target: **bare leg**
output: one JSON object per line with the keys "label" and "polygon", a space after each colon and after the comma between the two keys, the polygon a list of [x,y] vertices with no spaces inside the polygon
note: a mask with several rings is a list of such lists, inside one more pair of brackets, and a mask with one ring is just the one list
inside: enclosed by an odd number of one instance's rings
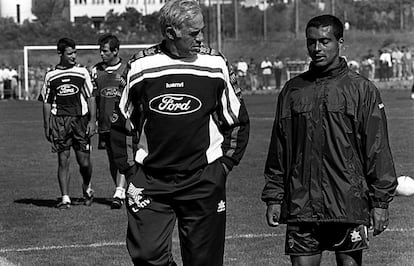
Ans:
{"label": "bare leg", "polygon": [[362,265],[362,257],[363,251],[361,250],[359,250],[357,251],[345,253],[336,253],[336,257],[337,265],[340,266],[358,266]]}
{"label": "bare leg", "polygon": [[83,184],[85,185],[89,185],[91,180],[92,172],[92,165],[90,159],[90,153],[86,152],[79,151],[75,151],[76,155],[76,157],[79,167],[79,169],[83,179]]}
{"label": "bare leg", "polygon": [[118,171],[116,181],[116,187],[120,187],[125,188],[126,186],[126,182],[125,175],[121,174]]}
{"label": "bare leg", "polygon": [[314,254],[316,255],[304,256],[290,256],[292,264],[292,266],[319,266],[321,262],[322,254]]}
{"label": "bare leg", "polygon": [[69,170],[69,166],[70,150],[64,150],[66,151],[59,152],[58,155],[58,177],[59,185],[62,196],[65,195],[69,195],[69,183],[70,179]]}

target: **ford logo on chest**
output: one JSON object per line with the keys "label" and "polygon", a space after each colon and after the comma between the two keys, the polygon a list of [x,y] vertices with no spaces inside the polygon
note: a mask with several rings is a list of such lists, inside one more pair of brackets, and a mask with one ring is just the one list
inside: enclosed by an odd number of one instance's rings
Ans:
{"label": "ford logo on chest", "polygon": [[150,110],[154,111],[158,113],[169,115],[180,115],[189,114],[195,112],[200,109],[202,105],[200,100],[193,96],[184,94],[163,94],[152,99],[149,103]]}
{"label": "ford logo on chest", "polygon": [[102,89],[100,93],[101,96],[104,97],[109,98],[113,98],[117,96],[121,96],[121,93],[119,92],[117,87],[107,87],[103,89]]}
{"label": "ford logo on chest", "polygon": [[72,84],[63,84],[56,88],[57,92],[57,95],[60,96],[68,96],[73,95],[79,92],[79,88],[76,86]]}

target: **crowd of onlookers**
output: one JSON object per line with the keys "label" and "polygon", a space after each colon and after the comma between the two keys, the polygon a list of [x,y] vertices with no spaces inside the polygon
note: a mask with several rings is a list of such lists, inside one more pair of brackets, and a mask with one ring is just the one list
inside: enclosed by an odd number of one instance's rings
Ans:
{"label": "crowd of onlookers", "polygon": [[379,50],[376,57],[370,49],[366,55],[359,61],[355,60],[350,60],[349,63],[350,67],[364,76],[372,80],[384,81],[397,80],[411,80],[413,77],[414,64],[412,48],[403,46],[401,47],[396,46],[391,48],[387,47]]}
{"label": "crowd of onlookers", "polygon": [[[233,65],[237,76],[240,87],[244,90],[254,91],[275,89],[277,91],[281,89],[285,81],[297,74],[306,70],[308,66],[309,61],[293,61],[287,58],[282,61],[281,56],[275,56],[272,60],[266,55],[262,60],[256,61],[254,57],[247,60],[241,56]],[[370,50],[361,59],[351,59],[347,58],[349,67],[371,80],[380,82],[394,80],[409,80],[413,79],[414,69],[414,51],[409,47],[404,46],[400,47],[396,47],[380,49],[376,55]],[[0,95],[1,99],[13,99],[18,98],[18,82],[20,81],[18,73],[14,68],[3,64],[0,69]],[[28,95],[21,96],[30,100],[36,100],[43,84],[44,75],[49,68],[39,65],[35,67],[30,67],[28,72],[29,84],[29,90]]]}
{"label": "crowd of onlookers", "polygon": [[[259,90],[268,90],[273,89],[280,90],[283,83],[294,75],[302,72],[307,69],[309,61],[302,61],[298,60],[292,61],[288,59],[282,60],[278,55],[272,60],[266,55],[261,62],[257,62],[252,57],[248,62],[241,56],[233,66],[236,71],[241,89],[254,91]],[[369,49],[368,53],[359,59],[351,59],[347,58],[349,67],[371,80],[380,82],[394,80],[409,80],[413,79],[414,67],[414,51],[409,47],[404,46],[400,47],[395,46],[391,48],[386,47],[378,51],[377,56]]]}
{"label": "crowd of onlookers", "polygon": [[235,63],[233,67],[236,71],[237,76],[239,85],[242,89],[254,91],[259,90],[268,90],[273,89],[280,90],[282,85],[282,79],[287,79],[284,75],[285,63],[277,56],[272,60],[267,56],[260,62],[256,62],[254,58],[250,58],[248,62],[242,57]]}
{"label": "crowd of onlookers", "polygon": [[19,79],[18,73],[16,69],[7,65],[3,64],[0,68],[0,98],[1,100],[6,99],[16,99],[18,96],[18,89],[17,91]]}

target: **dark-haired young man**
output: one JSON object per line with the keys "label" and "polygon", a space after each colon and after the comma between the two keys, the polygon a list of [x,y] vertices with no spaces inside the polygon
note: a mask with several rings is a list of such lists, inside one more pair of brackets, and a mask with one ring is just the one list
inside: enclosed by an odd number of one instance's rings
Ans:
{"label": "dark-haired young man", "polygon": [[279,96],[269,151],[265,168],[266,182],[261,199],[267,203],[267,221],[270,226],[276,226],[280,223],[287,223],[285,251],[290,256],[292,265],[320,265],[323,250],[335,251],[337,265],[362,265],[362,250],[367,248],[367,226],[373,221],[374,236],[384,231],[389,223],[388,206],[392,199],[397,185],[397,181],[387,133],[387,123],[382,100],[379,92],[372,82],[348,68],[346,61],[339,54],[343,41],[343,24],[339,19],[331,15],[323,15],[312,18],[308,23],[306,29],[307,50],[312,61],[308,71],[288,81]]}
{"label": "dark-haired young man", "polygon": [[66,38],[61,38],[57,44],[57,51],[60,57],[60,61],[56,67],[46,73],[44,83],[39,98],[43,103],[44,132],[46,138],[52,145],[52,152],[58,153],[58,177],[62,198],[56,207],[63,209],[69,208],[71,203],[69,195],[69,183],[70,179],[69,168],[70,148],[73,147],[83,180],[83,195],[85,199],[85,205],[91,206],[93,198],[93,191],[91,187],[92,165],[90,159],[90,153],[91,149],[90,138],[95,133],[96,121],[96,109],[95,100],[91,93],[93,88],[88,70],[86,68],[76,64],[76,50],[75,43],[72,39]]}
{"label": "dark-haired young man", "polygon": [[99,38],[98,42],[100,47],[100,53],[102,60],[91,69],[92,81],[94,85],[94,95],[96,99],[97,105],[98,133],[99,133],[98,149],[105,149],[108,157],[110,173],[113,180],[116,186],[111,205],[111,209],[118,209],[122,207],[125,197],[125,189],[126,183],[124,175],[120,173],[114,161],[114,154],[110,140],[111,124],[119,118],[114,112],[115,105],[118,105],[122,93],[120,84],[121,76],[124,66],[122,60],[119,55],[120,42],[116,36],[109,34],[105,34]]}

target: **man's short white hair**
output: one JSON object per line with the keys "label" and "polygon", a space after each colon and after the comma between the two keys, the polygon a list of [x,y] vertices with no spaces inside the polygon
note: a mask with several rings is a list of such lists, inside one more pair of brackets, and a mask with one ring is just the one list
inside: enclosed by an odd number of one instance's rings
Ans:
{"label": "man's short white hair", "polygon": [[199,5],[196,0],[169,0],[161,9],[159,15],[159,21],[161,32],[165,37],[165,29],[170,26],[176,29],[181,29],[183,24],[187,21],[192,19],[198,15],[202,13],[201,7]]}

